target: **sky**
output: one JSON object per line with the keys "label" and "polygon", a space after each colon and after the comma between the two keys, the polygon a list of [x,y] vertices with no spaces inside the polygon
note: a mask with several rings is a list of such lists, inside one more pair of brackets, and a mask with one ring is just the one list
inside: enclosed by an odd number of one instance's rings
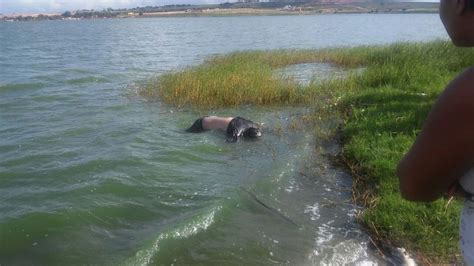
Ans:
{"label": "sky", "polygon": [[[92,9],[101,10],[105,8],[127,8],[141,6],[161,6],[171,4],[213,4],[227,2],[236,2],[236,0],[0,0],[0,14],[23,13],[40,13],[63,12],[67,10]],[[421,2],[439,2],[436,0],[417,0]]]}

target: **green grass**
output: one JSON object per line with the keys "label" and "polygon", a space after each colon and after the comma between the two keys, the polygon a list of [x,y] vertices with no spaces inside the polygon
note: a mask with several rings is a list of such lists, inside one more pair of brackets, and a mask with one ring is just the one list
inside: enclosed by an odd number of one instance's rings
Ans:
{"label": "green grass", "polygon": [[[451,79],[474,62],[474,52],[469,49],[460,49],[447,42],[436,41],[428,43],[399,43],[387,46],[380,46],[318,50],[286,50],[241,52],[215,57],[198,66],[163,75],[143,88],[140,93],[147,98],[159,98],[165,102],[181,106],[192,106],[205,109],[241,105],[305,105],[313,107],[321,112],[332,112],[335,108],[343,116],[342,131],[343,159],[353,172],[355,180],[354,197],[367,207],[360,218],[374,236],[394,244],[403,246],[420,255],[429,262],[450,262],[459,260],[458,229],[461,201],[456,201],[446,208],[446,201],[442,199],[430,204],[411,203],[400,198],[398,179],[395,174],[396,165],[412,144],[437,96]],[[272,75],[273,69],[294,64],[313,62],[329,62],[344,68],[363,66],[367,68],[362,74],[354,74],[344,79],[337,79],[302,87],[289,80],[282,80]]]}
{"label": "green grass", "polygon": [[455,254],[459,254],[458,241],[458,232],[459,216],[461,205],[459,201],[446,208],[446,200],[439,200],[430,204],[421,204],[411,203],[401,199],[395,169],[398,162],[412,144],[439,93],[453,77],[473,62],[474,54],[472,50],[455,48],[448,42],[434,42],[427,44],[396,44],[371,54],[367,70],[363,75],[353,81],[357,89],[350,94],[344,94],[343,107],[347,114],[343,128],[344,156],[353,169],[362,177],[356,189],[360,191],[369,191],[371,195],[368,200],[367,209],[362,216],[363,220],[375,234],[394,243],[406,246],[433,261],[449,262],[457,259]]}
{"label": "green grass", "polygon": [[283,81],[272,75],[273,69],[293,64],[316,62],[332,62],[349,67],[363,64],[358,57],[352,57],[329,50],[323,51],[296,51],[282,50],[280,51],[266,52],[254,51],[256,52],[237,53],[213,58],[201,65],[166,74],[147,84],[139,93],[146,98],[151,99],[159,98],[164,101],[179,106],[195,106],[203,108],[210,108],[236,106],[248,104],[259,105],[289,105],[308,104],[316,101],[319,92],[313,88],[301,87],[290,81]]}

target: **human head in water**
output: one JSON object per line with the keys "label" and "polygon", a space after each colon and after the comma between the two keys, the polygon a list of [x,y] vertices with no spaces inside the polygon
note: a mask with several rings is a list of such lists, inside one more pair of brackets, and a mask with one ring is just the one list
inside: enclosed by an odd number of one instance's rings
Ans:
{"label": "human head in water", "polygon": [[188,132],[197,133],[209,130],[218,129],[226,132],[227,137],[227,141],[236,142],[240,137],[253,138],[257,138],[262,135],[261,130],[259,125],[247,119],[240,117],[227,117],[209,116],[205,116],[207,117],[200,118],[195,121],[192,126],[185,130]]}
{"label": "human head in water", "polygon": [[445,28],[452,41],[456,46],[469,47],[474,46],[474,0],[441,0],[440,3],[439,14]]}
{"label": "human head in water", "polygon": [[257,127],[250,127],[243,132],[243,136],[245,137],[252,138],[256,138],[261,136],[261,130]]}

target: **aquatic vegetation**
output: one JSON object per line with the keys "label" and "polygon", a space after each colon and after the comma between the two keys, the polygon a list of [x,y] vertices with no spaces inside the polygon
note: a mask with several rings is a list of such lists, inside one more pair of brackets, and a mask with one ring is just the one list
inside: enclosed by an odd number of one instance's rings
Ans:
{"label": "aquatic vegetation", "polygon": [[[207,109],[226,106],[251,105],[306,105],[316,109],[315,114],[304,118],[316,121],[336,112],[343,117],[341,136],[343,151],[340,158],[351,170],[354,176],[353,197],[367,208],[358,216],[378,240],[407,247],[426,262],[448,262],[459,261],[458,229],[461,201],[455,201],[447,207],[447,201],[442,199],[430,204],[419,204],[406,201],[401,198],[395,173],[397,163],[412,144],[438,94],[455,75],[474,62],[474,52],[470,49],[460,49],[443,40],[427,43],[398,43],[387,46],[366,46],[362,47],[318,50],[285,50],[240,52],[214,57],[200,65],[163,75],[140,90],[140,94],[149,99],[157,98],[171,104]],[[294,64],[318,62],[331,63],[343,68],[366,67],[362,73],[353,73],[344,78],[337,78],[304,86],[299,85],[291,80],[281,80],[272,75],[274,69]]]}
{"label": "aquatic vegetation", "polygon": [[303,87],[290,80],[283,80],[276,78],[273,74],[273,69],[293,64],[317,62],[330,62],[342,66],[350,67],[362,64],[360,58],[354,57],[349,58],[346,54],[341,54],[331,50],[319,51],[278,50],[269,52],[256,51],[235,53],[212,58],[201,65],[166,74],[149,83],[138,92],[147,99],[154,99],[159,98],[166,102],[181,106],[189,105],[204,108],[235,106],[247,104],[260,105],[283,105],[308,104],[320,97],[315,90],[308,87]]}

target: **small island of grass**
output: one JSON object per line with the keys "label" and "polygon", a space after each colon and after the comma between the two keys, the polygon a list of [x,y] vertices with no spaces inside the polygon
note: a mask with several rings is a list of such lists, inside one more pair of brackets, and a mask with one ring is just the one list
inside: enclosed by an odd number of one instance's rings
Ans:
{"label": "small island of grass", "polygon": [[[454,76],[474,62],[474,52],[470,49],[459,49],[444,40],[427,43],[399,43],[391,45],[319,50],[285,50],[240,52],[212,58],[200,65],[164,75],[143,88],[139,93],[148,99],[157,99],[179,106],[190,106],[207,109],[231,106],[252,105],[304,105],[321,113],[313,118],[318,119],[326,112],[337,111],[343,118],[340,128],[342,151],[339,157],[352,172],[354,179],[353,194],[355,201],[366,208],[358,217],[370,232],[373,238],[390,244],[407,248],[420,262],[429,263],[460,262],[458,229],[461,201],[456,201],[447,206],[447,201],[441,200],[428,204],[411,203],[401,198],[395,169],[398,162],[413,142],[439,93]],[[272,74],[275,69],[295,64],[317,62],[331,63],[344,68],[364,67],[365,71],[351,74],[345,78],[337,78],[302,86],[290,80],[282,80]]]}

